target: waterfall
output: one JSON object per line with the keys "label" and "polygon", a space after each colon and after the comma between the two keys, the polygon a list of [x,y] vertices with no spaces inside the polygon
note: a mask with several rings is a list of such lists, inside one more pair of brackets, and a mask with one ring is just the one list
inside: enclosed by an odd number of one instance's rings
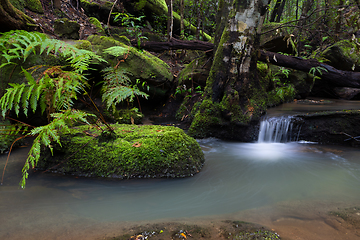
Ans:
{"label": "waterfall", "polygon": [[294,119],[290,116],[283,116],[281,117],[277,117],[265,118],[261,121],[260,126],[258,140],[259,143],[268,142],[286,142],[291,141],[291,136],[293,125],[292,119]]}

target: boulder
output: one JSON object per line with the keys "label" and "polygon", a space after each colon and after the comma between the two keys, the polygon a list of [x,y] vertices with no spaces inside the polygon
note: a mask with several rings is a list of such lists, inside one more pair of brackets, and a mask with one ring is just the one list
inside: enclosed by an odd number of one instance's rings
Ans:
{"label": "boulder", "polygon": [[[115,131],[116,135],[109,135],[96,128],[86,125],[72,128],[70,132],[62,135],[61,140],[62,147],[55,145],[53,157],[49,152],[43,154],[39,162],[38,167],[44,169],[51,168],[52,171],[60,173],[91,177],[105,177],[125,179],[130,178],[140,178],[185,177],[192,176],[200,171],[204,163],[204,155],[197,141],[184,133],[184,131],[178,128],[169,126],[149,125],[140,126],[136,125],[121,125],[116,124],[111,126]],[[106,130],[105,126],[101,127]]]}
{"label": "boulder", "polygon": [[342,40],[324,50],[321,54],[321,58],[322,57],[328,60],[326,63],[336,68],[337,69],[347,71],[360,71],[360,56],[359,58],[360,49],[358,45],[354,42],[350,40]]}
{"label": "boulder", "polygon": [[54,33],[60,37],[61,38],[70,39],[74,39],[78,40],[80,36],[79,37],[80,24],[75,21],[68,21],[70,20],[66,18],[62,18],[60,19],[56,19],[54,23]]}
{"label": "boulder", "polygon": [[[172,86],[173,76],[168,65],[164,62],[155,56],[146,51],[140,51],[137,49],[126,45],[109,37],[93,35],[86,39],[92,44],[92,48],[95,53],[105,58],[111,66],[115,66],[119,63],[119,66],[131,74],[128,76],[135,82],[137,78],[142,81],[146,81],[150,87],[150,97],[155,98],[163,98],[171,87]],[[125,49],[127,49],[125,54],[119,59],[121,62],[118,61],[118,59],[103,52],[106,49],[115,46],[119,46]]]}
{"label": "boulder", "polygon": [[335,93],[340,99],[353,100],[359,100],[360,98],[360,89],[358,88],[341,87],[337,87],[333,89]]}
{"label": "boulder", "polygon": [[297,115],[293,117],[298,120],[294,122],[294,125],[301,125],[301,130],[298,139],[307,141],[316,142],[322,144],[356,145],[359,145],[360,142],[356,141],[353,137],[357,137],[360,132],[360,110],[345,110],[341,111],[327,111]]}

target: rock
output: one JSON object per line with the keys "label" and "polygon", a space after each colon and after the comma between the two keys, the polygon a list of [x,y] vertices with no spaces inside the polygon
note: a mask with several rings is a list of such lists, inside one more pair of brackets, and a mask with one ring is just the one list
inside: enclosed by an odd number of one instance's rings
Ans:
{"label": "rock", "polygon": [[325,58],[330,61],[326,63],[340,70],[349,71],[360,71],[360,56],[359,58],[360,49],[358,45],[350,40],[343,40],[338,42],[324,50],[321,54],[321,57]]}
{"label": "rock", "polygon": [[104,53],[103,50],[115,46],[119,46],[127,49],[127,53],[121,58],[120,67],[130,73],[129,77],[135,82],[137,78],[142,81],[146,81],[150,87],[150,98],[164,98],[171,87],[172,86],[173,76],[168,65],[158,58],[146,51],[140,51],[137,49],[126,45],[109,37],[92,35],[87,39],[92,45],[93,50],[98,54],[102,56],[109,62],[111,66],[115,66],[118,64],[118,60],[112,56]]}
{"label": "rock", "polygon": [[360,89],[356,88],[341,87],[337,87],[335,88],[334,89],[335,94],[336,93],[339,98],[349,100],[359,100],[360,98]]}
{"label": "rock", "polygon": [[26,0],[26,8],[27,8],[32,11],[38,13],[43,14],[44,12],[44,10],[40,1],[41,0]]}
{"label": "rock", "polygon": [[276,28],[280,26],[282,24],[271,22],[273,23],[268,23],[263,25],[262,29],[262,33],[263,33],[260,38],[260,47],[265,50],[275,52],[280,52],[284,53],[293,54],[295,51],[289,39],[291,36],[286,30],[285,28],[281,28],[277,29]]}
{"label": "rock", "polygon": [[[48,152],[44,153],[39,161],[38,167],[46,169],[55,166],[52,170],[62,173],[82,176],[120,178],[137,178],[188,177],[200,171],[204,162],[204,155],[199,145],[196,140],[188,136],[180,129],[175,127],[154,125],[146,125],[142,126],[134,125],[120,125],[116,124],[111,126],[115,131],[116,135],[108,135],[96,128],[86,125],[72,128],[70,132],[62,135],[61,140],[62,148],[58,145],[54,146],[54,157]],[[106,130],[105,126],[101,127]]]}
{"label": "rock", "polygon": [[95,26],[96,29],[99,34],[105,34],[105,32],[104,28],[103,28],[101,23],[98,19],[94,17],[90,17],[89,20],[90,23]]}
{"label": "rock", "polygon": [[99,20],[100,22],[107,23],[109,16],[109,14],[111,10],[113,5],[114,5],[112,12],[122,12],[122,11],[118,6],[116,3],[115,6],[113,1],[98,1],[100,2],[94,1],[84,0],[80,0],[80,6],[84,9],[85,13],[88,17],[93,17]]}
{"label": "rock", "polygon": [[70,21],[66,18],[62,18],[60,19],[56,19],[54,23],[54,33],[60,37],[62,38],[69,39],[74,39],[78,40],[80,36],[79,35],[80,25],[75,21]]}
{"label": "rock", "polygon": [[298,120],[295,124],[301,124],[301,130],[299,134],[299,140],[303,140],[307,141],[316,142],[322,144],[332,144],[347,145],[358,144],[358,142],[351,138],[359,135],[360,131],[360,110],[346,110],[342,111],[329,111],[319,112],[308,114],[303,114],[294,116],[295,118],[303,120]]}

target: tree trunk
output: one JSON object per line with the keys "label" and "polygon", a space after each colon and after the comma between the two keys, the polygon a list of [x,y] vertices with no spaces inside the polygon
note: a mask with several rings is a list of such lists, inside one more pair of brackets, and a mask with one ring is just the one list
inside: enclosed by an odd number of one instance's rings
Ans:
{"label": "tree trunk", "polygon": [[173,35],[173,0],[167,0],[168,14],[167,31],[167,38],[169,42],[172,39]]}
{"label": "tree trunk", "polygon": [[180,0],[180,33],[181,39],[184,39],[184,35],[185,37],[184,32],[184,0]]}
{"label": "tree trunk", "polygon": [[265,0],[234,0],[233,7],[229,15],[229,19],[228,23],[224,29],[220,42],[216,51],[205,89],[204,95],[204,99],[189,129],[189,133],[197,137],[204,136],[210,128],[218,128],[225,125],[247,125],[253,120],[258,119],[266,109],[265,105],[258,102],[265,93],[261,91],[260,83],[256,75],[257,50],[259,43],[257,35],[257,31],[264,18],[269,1]]}
{"label": "tree trunk", "polygon": [[0,32],[5,32],[11,30],[19,29],[28,30],[33,30],[37,27],[32,19],[22,12],[14,7],[9,1],[10,0],[0,0]]}
{"label": "tree trunk", "polygon": [[280,22],[283,11],[285,6],[286,0],[283,0],[278,10],[277,16],[276,17],[275,22]]}
{"label": "tree trunk", "polygon": [[276,0],[276,2],[273,10],[271,14],[270,20],[268,21],[272,22],[275,22],[275,19],[278,13],[278,10],[281,4],[282,0]]}

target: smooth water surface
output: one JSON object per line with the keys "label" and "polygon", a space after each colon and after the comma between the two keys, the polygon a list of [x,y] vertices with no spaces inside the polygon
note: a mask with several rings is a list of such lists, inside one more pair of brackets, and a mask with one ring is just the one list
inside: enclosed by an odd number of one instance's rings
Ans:
{"label": "smooth water surface", "polygon": [[[333,210],[340,206],[360,206],[360,149],[348,148],[297,142],[283,143],[247,143],[227,142],[214,139],[204,139],[199,142],[205,154],[206,162],[201,172],[190,178],[178,179],[143,179],[121,180],[77,178],[70,176],[62,176],[38,172],[30,174],[25,191],[18,188],[22,166],[26,158],[28,149],[17,150],[11,155],[4,179],[4,184],[0,188],[0,239],[91,239],[100,238],[110,231],[128,223],[178,220],[189,221],[201,217],[208,217],[210,221],[225,216],[236,215],[237,220],[249,220],[274,226],[283,218],[287,222],[304,220],[303,224],[295,222],[296,229],[303,227],[304,231],[310,231],[308,226],[315,226],[314,221],[319,218],[316,212]],[[6,156],[0,156],[0,169],[2,170],[6,161]],[[285,210],[276,206],[283,204],[287,206]],[[254,211],[251,215],[245,215],[247,211]],[[289,208],[297,211],[289,213]],[[254,214],[260,217],[255,219]],[[292,220],[288,220],[290,215]]]}
{"label": "smooth water surface", "polygon": [[[360,151],[356,149],[347,149],[297,143],[242,143],[226,142],[213,139],[199,141],[206,155],[206,164],[200,173],[191,178],[179,179],[124,180],[88,179],[40,173],[32,174],[29,179],[25,190],[20,190],[17,185],[20,178],[15,169],[16,156],[23,162],[25,152],[15,152],[4,182],[0,189],[0,239],[12,239],[22,233],[28,236],[39,236],[39,229],[49,229],[55,232],[59,229],[70,229],[76,226],[89,229],[99,224],[123,221],[147,221],[160,219],[187,218],[210,215],[221,215],[270,205],[285,201],[289,202],[303,200],[309,201],[346,202],[350,204],[360,203]],[[6,158],[2,157],[0,161],[2,167]]]}

